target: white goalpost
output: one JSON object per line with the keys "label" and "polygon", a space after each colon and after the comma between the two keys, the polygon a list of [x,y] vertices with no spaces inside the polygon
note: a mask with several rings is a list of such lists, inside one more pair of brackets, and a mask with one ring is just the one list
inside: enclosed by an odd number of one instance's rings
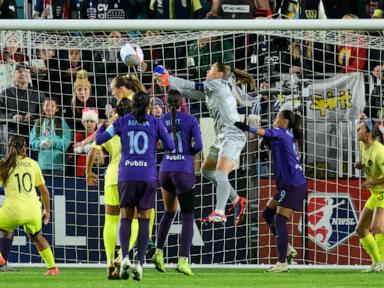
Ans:
{"label": "white goalpost", "polygon": [[[384,128],[382,79],[371,71],[384,70],[383,20],[261,20],[122,20],[94,21],[86,20],[0,20],[0,51],[5,51],[9,38],[19,43],[19,52],[28,69],[28,88],[21,90],[15,77],[16,64],[5,61],[0,64],[0,103],[5,104],[0,109],[0,153],[3,157],[10,132],[29,137],[34,121],[26,122],[23,127],[13,121],[14,114],[31,113],[35,119],[41,119],[43,97],[47,96],[59,99],[61,108],[58,117],[63,117],[72,131],[70,143],[61,157],[64,169],[45,171],[44,175],[52,197],[52,223],[42,229],[52,246],[58,265],[85,267],[97,267],[105,261],[102,233],[104,218],[104,174],[108,158],[94,168],[101,181],[96,188],[87,187],[84,176],[84,151],[73,149],[74,144],[84,139],[84,129],[74,111],[72,99],[76,99],[73,90],[78,70],[86,70],[92,90],[89,102],[84,107],[97,109],[99,119],[107,117],[109,107],[115,105],[110,89],[111,80],[116,76],[131,73],[137,75],[152,97],[165,100],[166,91],[154,83],[151,73],[156,65],[165,65],[171,74],[195,81],[204,80],[209,66],[218,61],[227,63],[252,75],[258,84],[255,92],[244,85],[239,86],[252,97],[248,102],[239,104],[239,111],[245,118],[252,114],[261,116],[261,127],[271,127],[275,115],[281,109],[292,109],[302,117],[303,138],[300,144],[300,156],[308,182],[309,192],[303,213],[296,213],[289,227],[289,241],[299,253],[293,262],[299,268],[313,267],[320,268],[353,268],[370,264],[370,258],[360,246],[355,230],[358,218],[370,193],[361,189],[362,177],[352,166],[359,157],[355,121],[364,110]],[[276,262],[275,240],[260,215],[267,201],[275,192],[270,153],[261,139],[249,137],[238,168],[230,174],[230,182],[240,195],[248,198],[246,221],[242,226],[234,227],[232,214],[224,226],[195,223],[190,262],[200,267],[235,267],[244,268],[263,267]],[[214,138],[212,124],[204,102],[188,99],[184,108],[199,119],[204,141],[204,152],[195,159],[197,178],[195,190],[195,218],[202,218],[211,212],[215,202],[214,187],[198,172],[207,149]],[[41,259],[21,229],[14,241],[10,262],[20,265],[39,265]],[[120,47],[126,43],[136,44],[143,50],[145,66],[128,68],[119,58]],[[181,221],[176,215],[165,250],[165,262],[172,263],[177,262]],[[27,107],[7,106],[15,96],[11,91],[26,90],[29,98]],[[159,189],[156,199],[156,215],[152,239],[155,243],[158,225],[164,209]],[[30,149],[31,156],[38,160],[39,149]],[[146,255],[149,264],[151,251]],[[168,109],[164,103],[163,112]]]}

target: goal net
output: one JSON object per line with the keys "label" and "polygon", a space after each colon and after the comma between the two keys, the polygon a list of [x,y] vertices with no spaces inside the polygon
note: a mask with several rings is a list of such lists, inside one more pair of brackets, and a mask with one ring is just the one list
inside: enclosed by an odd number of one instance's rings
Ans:
{"label": "goal net", "polygon": [[[30,155],[40,162],[52,199],[52,223],[42,228],[53,248],[58,263],[105,263],[102,233],[104,218],[103,176],[109,159],[101,154],[94,169],[100,179],[98,186],[93,188],[86,185],[84,174],[86,146],[74,150],[74,145],[88,136],[81,119],[107,118],[110,105],[114,107],[115,101],[111,94],[110,83],[115,76],[133,73],[142,81],[151,96],[162,100],[161,109],[166,112],[166,91],[155,84],[152,78],[153,67],[160,64],[166,66],[173,75],[196,81],[203,80],[208,69],[214,62],[223,62],[250,73],[257,82],[256,90],[241,84],[241,89],[250,95],[250,99],[239,103],[239,111],[245,118],[252,114],[261,116],[261,127],[270,127],[277,112],[282,109],[292,109],[302,117],[303,138],[299,146],[301,159],[309,185],[308,198],[304,204],[305,213],[296,213],[289,227],[290,242],[298,252],[295,262],[301,264],[316,264],[361,265],[370,263],[368,255],[362,250],[355,232],[358,217],[369,195],[368,191],[360,189],[363,180],[352,164],[359,158],[356,136],[356,122],[361,111],[382,122],[382,80],[383,38],[379,32],[350,31],[199,31],[160,32],[156,31],[82,32],[69,31],[63,32],[3,31],[0,36],[0,43],[3,59],[0,65],[1,91],[1,115],[0,152],[3,156],[10,134],[20,134],[29,138]],[[245,224],[234,228],[232,213],[225,225],[205,225],[195,222],[191,262],[198,264],[267,264],[276,262],[275,240],[262,219],[261,213],[267,201],[275,192],[270,153],[261,138],[248,136],[247,146],[242,152],[240,166],[230,174],[231,183],[241,196],[247,197],[248,201]],[[204,142],[203,154],[196,158],[197,184],[195,188],[196,218],[204,217],[212,211],[215,201],[214,187],[198,173],[205,154],[215,137],[205,102],[187,99],[184,109],[199,118]],[[54,157],[39,156],[42,148],[33,143],[34,138],[50,134],[47,128],[32,135],[34,121],[43,119],[43,103],[46,96],[59,99],[57,117],[64,117],[68,126],[69,140],[63,140],[64,149]],[[27,263],[41,261],[35,249],[20,228],[14,241],[10,262]],[[121,62],[118,53],[124,43],[135,43],[143,49],[145,65],[138,67],[128,67]],[[165,251],[165,260],[169,263],[176,262],[179,250],[181,223],[178,215],[173,223]],[[85,69],[91,93],[86,104],[75,92],[77,71]],[[155,243],[159,222],[164,210],[159,188],[156,199],[156,216],[152,239]],[[96,108],[98,113],[88,114],[89,118],[75,111],[80,108]],[[19,47],[15,55],[8,55],[12,45]],[[23,117],[21,122],[16,121],[15,114]],[[13,62],[25,62],[26,68]],[[150,250],[146,257],[150,263]]]}

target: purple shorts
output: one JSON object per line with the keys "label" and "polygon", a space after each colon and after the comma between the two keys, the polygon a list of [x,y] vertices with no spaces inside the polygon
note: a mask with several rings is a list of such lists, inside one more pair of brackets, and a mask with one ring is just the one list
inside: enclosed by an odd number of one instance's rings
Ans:
{"label": "purple shorts", "polygon": [[156,188],[156,182],[140,181],[135,181],[131,181],[119,182],[118,186],[120,198],[120,208],[128,208],[126,207],[132,208],[136,207],[140,209],[150,209],[154,207],[155,196]]}
{"label": "purple shorts", "polygon": [[176,172],[160,172],[159,177],[159,181],[162,188],[171,193],[181,194],[190,193],[193,189],[196,182],[196,177],[195,175],[190,173]]}
{"label": "purple shorts", "polygon": [[297,187],[280,189],[277,192],[273,197],[278,203],[278,207],[279,206],[287,208],[290,208],[297,211],[302,211],[303,209],[303,202],[306,198],[307,194],[307,184],[303,184],[303,185]]}

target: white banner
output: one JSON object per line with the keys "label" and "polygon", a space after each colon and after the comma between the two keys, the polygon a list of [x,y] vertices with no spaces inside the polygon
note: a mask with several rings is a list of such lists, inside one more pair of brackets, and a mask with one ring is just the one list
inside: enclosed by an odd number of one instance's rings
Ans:
{"label": "white banner", "polygon": [[355,120],[358,119],[358,115],[365,108],[365,94],[364,77],[362,73],[338,74],[331,78],[314,81],[306,90],[307,95],[303,95],[306,100],[306,133],[305,138],[306,142],[307,162],[314,164],[317,175],[314,177],[326,177],[325,172],[328,173],[327,177],[353,176],[354,170],[352,165],[355,160],[354,153],[357,149]]}
{"label": "white banner", "polygon": [[359,112],[361,112],[365,106],[365,94],[364,77],[363,73],[355,72],[356,73],[342,74],[338,74],[331,78],[318,80],[314,80],[312,84],[307,87],[309,99],[306,101],[307,105],[307,118],[314,120],[337,121],[335,122],[351,120],[352,121],[357,120]]}

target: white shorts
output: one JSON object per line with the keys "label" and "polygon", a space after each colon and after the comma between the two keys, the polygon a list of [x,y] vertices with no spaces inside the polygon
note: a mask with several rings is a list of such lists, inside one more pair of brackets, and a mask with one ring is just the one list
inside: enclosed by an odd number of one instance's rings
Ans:
{"label": "white shorts", "polygon": [[210,148],[208,155],[208,157],[216,159],[222,157],[227,158],[231,160],[237,165],[239,164],[240,156],[241,152],[246,144],[246,138],[245,134],[239,134],[235,136],[227,136],[222,140],[217,139],[213,145]]}

